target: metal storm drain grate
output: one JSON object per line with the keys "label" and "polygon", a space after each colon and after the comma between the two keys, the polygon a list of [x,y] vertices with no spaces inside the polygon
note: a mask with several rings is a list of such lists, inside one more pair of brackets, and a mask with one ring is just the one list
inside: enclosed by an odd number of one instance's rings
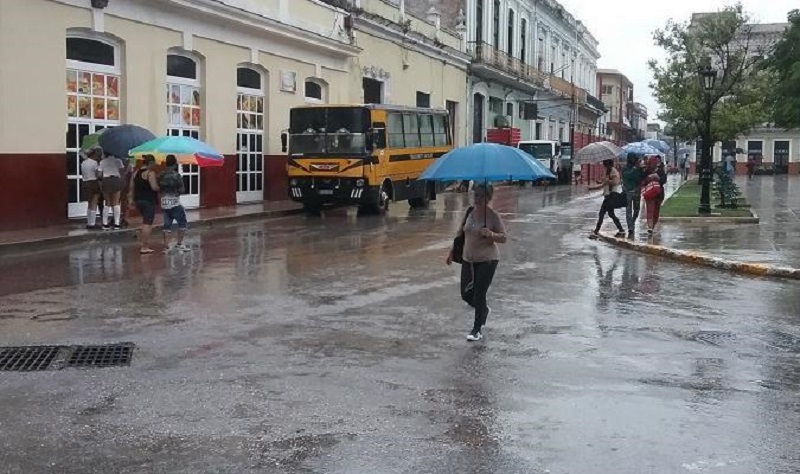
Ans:
{"label": "metal storm drain grate", "polygon": [[59,370],[65,368],[98,368],[130,365],[135,345],[131,343],[118,343],[120,344],[97,345],[51,346],[0,347],[0,371],[32,371]]}
{"label": "metal storm drain grate", "polygon": [[0,348],[0,370],[7,371],[37,371],[46,370],[59,353],[60,346],[29,346],[27,347],[12,347]]}
{"label": "metal storm drain grate", "polygon": [[98,367],[125,366],[129,365],[131,360],[134,346],[131,342],[123,344],[102,345],[94,346],[76,346],[67,360],[66,367]]}

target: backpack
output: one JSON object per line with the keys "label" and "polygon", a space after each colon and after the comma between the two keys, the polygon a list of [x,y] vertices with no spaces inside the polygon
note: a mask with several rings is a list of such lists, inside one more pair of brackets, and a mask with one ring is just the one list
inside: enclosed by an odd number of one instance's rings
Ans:
{"label": "backpack", "polygon": [[180,174],[174,170],[166,170],[158,176],[157,180],[161,194],[179,195],[183,193],[183,180]]}

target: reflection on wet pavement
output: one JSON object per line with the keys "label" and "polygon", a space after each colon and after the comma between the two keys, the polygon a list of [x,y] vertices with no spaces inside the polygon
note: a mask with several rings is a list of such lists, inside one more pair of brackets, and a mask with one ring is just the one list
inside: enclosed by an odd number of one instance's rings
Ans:
{"label": "reflection on wet pavement", "polygon": [[139,257],[133,245],[111,244],[38,253],[0,259],[0,341],[2,345],[134,341],[138,348],[131,368],[0,375],[1,464],[10,472],[184,472],[613,473],[671,472],[792,473],[800,463],[800,408],[800,284],[731,275],[621,251],[587,240],[599,203],[597,196],[565,188],[501,188],[495,202],[511,233],[490,296],[493,311],[483,343],[469,344],[463,339],[472,322],[469,309],[457,297],[457,269],[444,266],[445,252],[466,206],[463,195],[445,195],[429,210],[413,211],[398,203],[387,216],[356,216],[354,210],[340,209],[315,218],[300,216],[213,229],[191,235],[192,253]]}

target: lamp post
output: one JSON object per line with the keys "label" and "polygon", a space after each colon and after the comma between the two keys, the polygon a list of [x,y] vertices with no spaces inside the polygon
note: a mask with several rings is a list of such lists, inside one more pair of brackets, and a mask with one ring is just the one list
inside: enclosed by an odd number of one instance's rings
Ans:
{"label": "lamp post", "polygon": [[705,94],[704,125],[702,140],[701,171],[700,175],[701,193],[698,213],[702,215],[711,215],[710,190],[712,179],[712,146],[711,142],[712,138],[711,124],[712,112],[713,106],[710,93],[714,88],[717,76],[716,71],[707,65],[699,70],[699,74]]}

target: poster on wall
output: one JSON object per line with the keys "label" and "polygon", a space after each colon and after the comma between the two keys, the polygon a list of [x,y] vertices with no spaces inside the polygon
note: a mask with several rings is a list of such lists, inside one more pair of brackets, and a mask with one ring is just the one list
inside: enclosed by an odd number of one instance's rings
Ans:
{"label": "poster on wall", "polygon": [[281,71],[281,91],[295,93],[296,91],[296,73],[292,71]]}

